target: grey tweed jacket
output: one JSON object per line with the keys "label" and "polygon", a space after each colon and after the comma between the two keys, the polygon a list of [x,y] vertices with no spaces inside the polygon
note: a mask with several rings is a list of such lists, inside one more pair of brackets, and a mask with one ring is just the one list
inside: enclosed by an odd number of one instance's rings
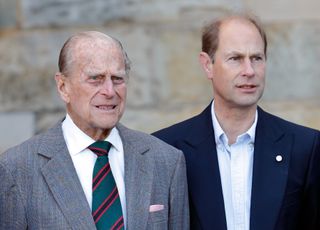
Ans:
{"label": "grey tweed jacket", "polygon": [[[0,229],[12,230],[33,229],[63,229],[86,230],[95,229],[92,215],[63,137],[61,123],[59,123],[45,133],[34,137],[0,155]],[[127,220],[126,225],[128,230],[159,229],[189,229],[189,214],[185,162],[182,152],[149,135],[129,129],[118,123],[117,127],[124,145],[126,201],[127,211]],[[164,209],[150,213],[150,206],[159,204]]]}

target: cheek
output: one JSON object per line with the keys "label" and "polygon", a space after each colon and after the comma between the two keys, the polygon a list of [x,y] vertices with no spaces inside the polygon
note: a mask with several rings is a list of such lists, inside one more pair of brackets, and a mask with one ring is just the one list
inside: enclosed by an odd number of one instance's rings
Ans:
{"label": "cheek", "polygon": [[72,96],[75,102],[76,103],[80,103],[80,101],[82,102],[89,101],[93,98],[98,94],[98,91],[95,89],[91,87],[85,86],[78,84],[80,85],[75,85],[72,90]]}
{"label": "cheek", "polygon": [[72,100],[74,100],[79,97],[82,91],[78,85],[79,84],[70,84],[68,88],[68,92],[69,96]]}
{"label": "cheek", "polygon": [[221,76],[213,78],[212,83],[213,81],[213,84],[217,86],[219,88],[226,88],[231,85],[231,81],[230,80],[227,76],[222,76],[221,74]]}
{"label": "cheek", "polygon": [[241,66],[240,66],[235,63],[232,64],[224,62],[219,62],[214,70],[214,80],[220,83],[220,84],[224,84],[224,82],[227,82],[237,77],[241,71]]}
{"label": "cheek", "polygon": [[228,82],[222,78],[213,78],[212,81],[213,89],[214,93],[221,95],[227,93],[229,90]]}
{"label": "cheek", "polygon": [[75,90],[70,98],[71,99],[71,103],[72,103],[78,106],[84,106],[88,103],[85,103],[88,101],[88,97],[85,95],[83,91]]}
{"label": "cheek", "polygon": [[256,74],[258,78],[261,85],[264,85],[265,83],[265,73],[264,69],[259,69],[259,71],[255,73],[258,73]]}
{"label": "cheek", "polygon": [[126,100],[127,90],[127,89],[126,85],[119,87],[116,91],[118,96],[124,101]]}
{"label": "cheek", "polygon": [[264,77],[266,69],[266,68],[265,64],[260,64],[262,63],[256,65],[258,66],[255,67],[255,71],[259,76]]}

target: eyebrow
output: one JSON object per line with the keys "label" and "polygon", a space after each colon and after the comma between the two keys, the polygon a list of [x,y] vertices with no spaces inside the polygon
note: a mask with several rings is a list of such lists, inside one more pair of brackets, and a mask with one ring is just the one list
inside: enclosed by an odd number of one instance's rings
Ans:
{"label": "eyebrow", "polygon": [[[224,55],[228,57],[233,55],[242,56],[246,56],[246,52],[245,55],[243,52],[239,51],[229,51],[231,52],[226,52],[226,55]],[[249,56],[262,56],[260,55],[264,56],[264,52],[262,51],[257,51],[250,53]]]}
{"label": "eyebrow", "polygon": [[[106,72],[102,71],[92,70],[88,70],[84,71],[86,73],[84,74],[91,75],[106,75]],[[120,70],[118,71],[117,71],[111,74],[111,75],[126,76],[126,74],[125,70]]]}

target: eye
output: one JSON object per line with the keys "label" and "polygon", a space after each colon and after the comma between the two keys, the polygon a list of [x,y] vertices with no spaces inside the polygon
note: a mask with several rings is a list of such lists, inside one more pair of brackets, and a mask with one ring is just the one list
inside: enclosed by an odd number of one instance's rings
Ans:
{"label": "eye", "polygon": [[88,77],[88,82],[93,83],[99,83],[103,81],[104,80],[104,76],[102,75],[92,75]]}
{"label": "eye", "polygon": [[254,55],[251,59],[251,61],[255,62],[259,62],[264,61],[264,57],[259,55],[255,56]]}
{"label": "eye", "polygon": [[111,81],[112,79],[113,84],[117,85],[125,83],[125,77],[117,76],[111,76]]}
{"label": "eye", "polygon": [[241,57],[239,56],[231,56],[228,60],[232,61],[236,61],[240,60]]}
{"label": "eye", "polygon": [[100,75],[93,75],[88,77],[90,78],[88,79],[96,81],[96,80],[100,80],[104,77]]}

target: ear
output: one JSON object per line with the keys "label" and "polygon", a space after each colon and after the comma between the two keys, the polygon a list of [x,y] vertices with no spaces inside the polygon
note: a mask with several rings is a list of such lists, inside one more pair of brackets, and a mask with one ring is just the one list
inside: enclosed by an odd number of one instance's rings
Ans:
{"label": "ear", "polygon": [[206,74],[208,79],[212,79],[213,75],[213,64],[211,59],[207,53],[205,52],[200,52],[199,57],[199,61],[201,65],[202,68]]}
{"label": "ear", "polygon": [[67,80],[65,76],[60,72],[57,72],[55,75],[56,86],[59,94],[62,99],[65,103],[69,103],[70,102],[70,98],[68,92],[68,88],[66,84],[67,83],[66,80]]}

